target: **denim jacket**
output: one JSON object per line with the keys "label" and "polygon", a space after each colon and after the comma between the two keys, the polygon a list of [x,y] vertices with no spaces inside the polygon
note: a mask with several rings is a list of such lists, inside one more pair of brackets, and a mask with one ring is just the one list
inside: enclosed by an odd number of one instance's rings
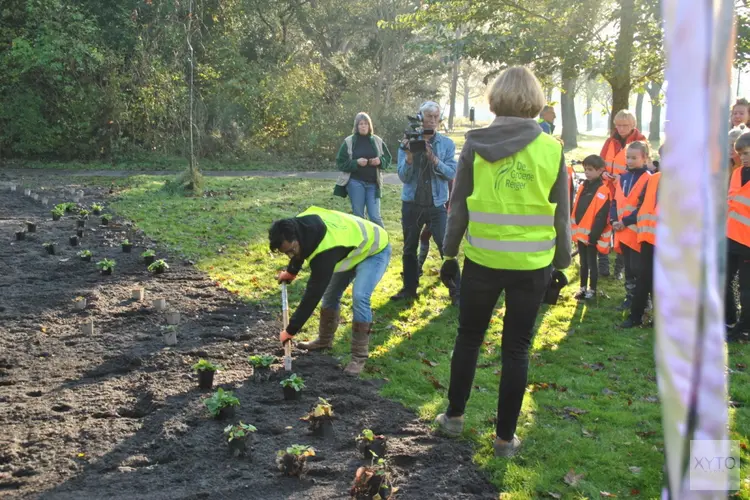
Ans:
{"label": "denim jacket", "polygon": [[[455,178],[457,167],[457,163],[455,159],[455,144],[452,139],[437,133],[432,140],[433,153],[437,156],[439,163],[434,167],[432,179],[432,190],[434,205],[438,207],[445,205],[449,198],[448,182]],[[406,162],[406,152],[399,147],[398,156],[398,176],[403,183],[402,196],[402,202],[413,202],[416,194],[417,173],[413,166]]]}

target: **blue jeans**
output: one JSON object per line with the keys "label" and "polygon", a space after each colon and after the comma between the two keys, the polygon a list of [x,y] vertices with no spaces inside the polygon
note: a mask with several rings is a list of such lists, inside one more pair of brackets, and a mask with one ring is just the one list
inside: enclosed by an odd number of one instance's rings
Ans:
{"label": "blue jeans", "polygon": [[392,249],[390,242],[385,249],[377,254],[367,258],[350,271],[338,273],[334,273],[322,299],[322,308],[335,310],[339,310],[341,297],[350,283],[354,280],[352,296],[353,312],[353,321],[361,323],[372,323],[371,296],[375,288],[384,275],[391,257]]}
{"label": "blue jeans", "polygon": [[367,213],[369,220],[380,227],[384,227],[381,215],[380,206],[380,200],[377,196],[377,184],[351,179],[347,185],[347,192],[350,198],[353,214],[361,218],[365,218],[365,208],[367,209]]}

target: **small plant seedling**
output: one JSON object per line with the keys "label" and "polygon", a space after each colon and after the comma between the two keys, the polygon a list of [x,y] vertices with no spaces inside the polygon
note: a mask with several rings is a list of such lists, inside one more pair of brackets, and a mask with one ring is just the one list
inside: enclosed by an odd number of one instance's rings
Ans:
{"label": "small plant seedling", "polygon": [[55,254],[55,249],[56,243],[54,242],[47,242],[43,243],[43,246],[46,250],[48,254],[53,255]]}
{"label": "small plant seedling", "polygon": [[156,274],[160,274],[170,267],[165,260],[159,259],[150,264],[147,269],[150,272]]}
{"label": "small plant seedling", "polygon": [[152,257],[156,255],[156,252],[152,249],[148,249],[143,252],[142,251],[141,257],[145,258],[148,257]]}
{"label": "small plant seedling", "polygon": [[350,497],[358,499],[369,498],[373,499],[387,500],[393,498],[398,489],[393,487],[389,465],[383,458],[378,459],[373,459],[372,465],[368,466],[359,467],[356,472],[354,481],[350,493]]}
{"label": "small plant seedling", "polygon": [[365,459],[371,459],[374,457],[382,457],[385,455],[386,447],[386,440],[384,435],[377,435],[370,429],[364,429],[356,439],[359,450],[362,452]]}
{"label": "small plant seedling", "polygon": [[332,421],[334,417],[333,407],[328,401],[323,398],[319,398],[319,401],[308,414],[300,418],[300,420],[309,422],[311,431],[316,435],[324,437],[329,437],[332,432]]}
{"label": "small plant seedling", "polygon": [[261,355],[253,355],[248,357],[248,362],[255,368],[268,368],[278,359],[272,355],[263,354]]}
{"label": "small plant seedling", "polygon": [[86,249],[78,252],[77,253],[78,257],[83,261],[89,262],[92,258],[93,254],[90,250]]}
{"label": "small plant seedling", "polygon": [[130,241],[129,243],[129,238],[128,240],[127,238],[122,241],[122,245],[131,245]]}
{"label": "small plant seedling", "polygon": [[101,205],[97,204],[92,204],[91,209],[94,215],[100,215],[103,209],[103,208]]}
{"label": "small plant seedling", "polygon": [[224,430],[230,449],[234,457],[245,455],[247,450],[247,438],[257,431],[256,427],[250,424],[245,424],[241,421],[237,424],[227,426]]}
{"label": "small plant seedling", "polygon": [[192,366],[193,370],[198,372],[207,371],[215,372],[221,368],[220,365],[211,362],[201,358],[199,361]]}
{"label": "small plant seedling", "polygon": [[62,217],[63,217],[65,212],[63,208],[62,208],[58,205],[50,211],[53,218],[53,220],[58,220]]}
{"label": "small plant seedling", "polygon": [[277,463],[279,470],[288,476],[294,476],[301,477],[304,475],[307,457],[315,456],[315,451],[312,447],[305,445],[294,444],[285,450],[279,450],[277,453]]}
{"label": "small plant seedling", "polygon": [[220,418],[228,416],[233,412],[234,408],[240,405],[240,402],[238,398],[234,396],[232,391],[225,391],[220,387],[210,398],[204,400],[204,404],[214,418]]}
{"label": "small plant seedling", "polygon": [[89,211],[85,209],[81,209],[79,212],[79,215],[83,218],[87,218],[89,214]]}
{"label": "small plant seedling", "polygon": [[293,374],[280,382],[280,384],[282,387],[285,400],[292,400],[299,399],[301,395],[301,390],[305,388],[304,379],[295,374]]}
{"label": "small plant seedling", "polygon": [[115,260],[106,259],[106,258],[96,263],[97,268],[99,268],[103,274],[111,274],[116,264]]}
{"label": "small plant seedling", "polygon": [[103,214],[101,217],[102,222],[105,226],[112,218],[112,215],[108,214]]}

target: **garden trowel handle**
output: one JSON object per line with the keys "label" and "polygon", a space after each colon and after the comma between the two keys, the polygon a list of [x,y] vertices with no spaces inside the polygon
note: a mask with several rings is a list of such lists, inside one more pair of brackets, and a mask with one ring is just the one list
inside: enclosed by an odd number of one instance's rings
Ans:
{"label": "garden trowel handle", "polygon": [[[282,282],[282,305],[283,327],[285,331],[289,322],[289,310],[288,303],[287,284]],[[285,371],[292,371],[291,341],[284,342],[284,367]]]}

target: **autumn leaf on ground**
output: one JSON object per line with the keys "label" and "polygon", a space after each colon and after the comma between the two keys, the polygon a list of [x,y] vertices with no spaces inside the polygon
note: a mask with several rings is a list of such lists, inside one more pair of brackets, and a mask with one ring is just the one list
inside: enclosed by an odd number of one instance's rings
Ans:
{"label": "autumn leaf on ground", "polygon": [[634,474],[640,474],[641,470],[641,467],[633,466],[628,467],[628,469]]}
{"label": "autumn leaf on ground", "polygon": [[582,429],[582,435],[585,437],[589,438],[593,438],[594,437],[592,433],[585,429]]}
{"label": "autumn leaf on ground", "polygon": [[617,496],[617,495],[604,491],[600,491],[600,495],[603,497],[608,497],[613,498]]}
{"label": "autumn leaf on ground", "polygon": [[444,390],[445,388],[436,377],[435,377],[431,375],[426,377],[428,381],[430,381],[435,389],[438,390]]}
{"label": "autumn leaf on ground", "polygon": [[737,370],[742,371],[744,371],[747,367],[747,365],[743,363],[737,363],[736,366]]}
{"label": "autumn leaf on ground", "polygon": [[434,367],[438,365],[438,363],[433,361],[431,361],[426,358],[422,358],[422,363],[427,365],[431,367]]}
{"label": "autumn leaf on ground", "polygon": [[588,411],[574,407],[566,407],[565,406],[564,411],[570,414],[577,415],[582,415],[588,413]]}
{"label": "autumn leaf on ground", "polygon": [[597,363],[584,363],[583,366],[594,371],[599,371],[604,369],[605,365],[604,364],[600,362],[595,362]]}
{"label": "autumn leaf on ground", "polygon": [[576,486],[579,482],[584,476],[585,474],[583,473],[576,475],[574,469],[570,469],[568,473],[563,478],[565,483],[571,486]]}
{"label": "autumn leaf on ground", "polygon": [[652,403],[658,403],[659,400],[658,397],[654,396],[649,396],[641,398],[642,401]]}
{"label": "autumn leaf on ground", "polygon": [[632,488],[630,492],[631,496],[639,496],[640,494],[640,490],[634,488],[633,490]]}
{"label": "autumn leaf on ground", "polygon": [[742,442],[740,444],[740,448],[743,450],[747,451],[748,449],[748,445],[746,443]]}

